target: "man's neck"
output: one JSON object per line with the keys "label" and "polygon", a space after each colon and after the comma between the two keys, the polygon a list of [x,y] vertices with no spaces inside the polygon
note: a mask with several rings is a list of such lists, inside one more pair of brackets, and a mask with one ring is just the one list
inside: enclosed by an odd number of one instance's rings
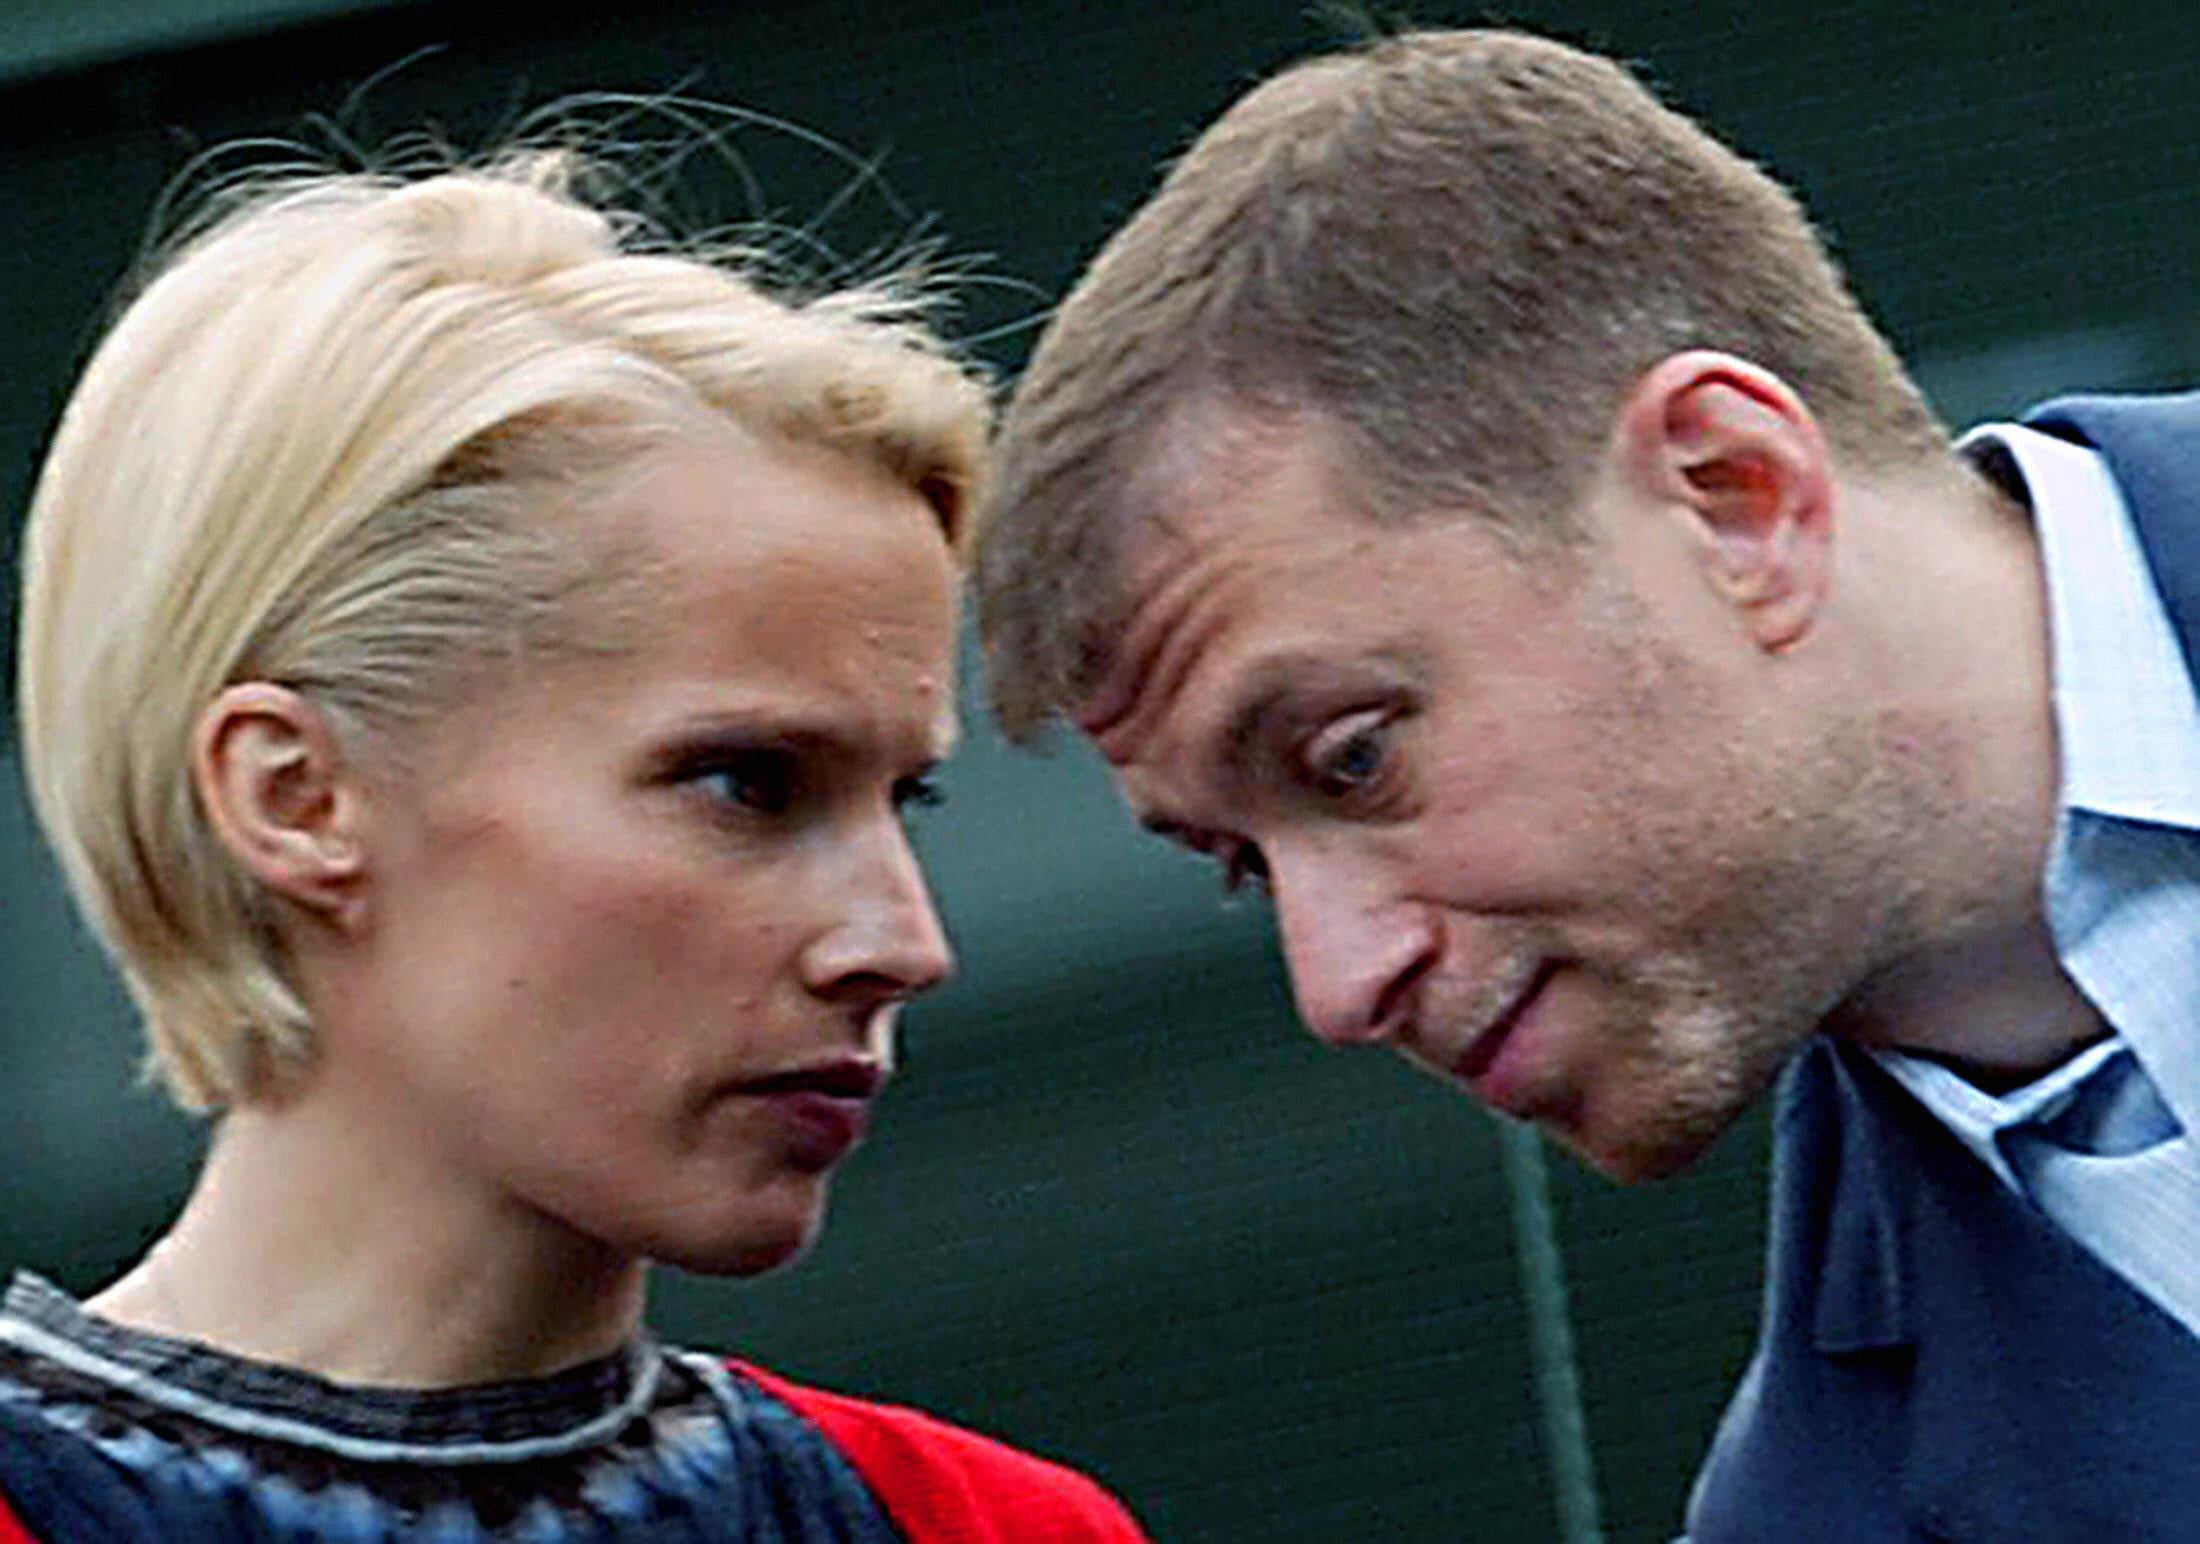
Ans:
{"label": "man's neck", "polygon": [[2029,1081],[2108,1033],[2110,1027],[2062,970],[2044,924],[2034,921],[2002,932],[1981,934],[1934,952],[1928,959],[1889,972],[1847,1002],[1825,1024],[1826,1031],[1865,1043],[1927,1055],[1948,1064],[1982,1088],[1997,1092]]}
{"label": "man's neck", "polygon": [[1869,606],[1878,640],[1877,677],[1866,688],[1906,738],[1937,746],[1936,765],[1915,767],[1921,828],[1907,855],[1912,903],[1889,958],[1825,1023],[1828,1032],[1939,1057],[1989,1083],[2017,1083],[2058,1063],[2107,1029],[2061,968],[2045,920],[2042,879],[2056,824],[2058,749],[2051,694],[2051,656],[2045,576],[2030,516],[2017,502],[1968,467],[1871,507],[1858,530],[1856,582],[1875,586]]}

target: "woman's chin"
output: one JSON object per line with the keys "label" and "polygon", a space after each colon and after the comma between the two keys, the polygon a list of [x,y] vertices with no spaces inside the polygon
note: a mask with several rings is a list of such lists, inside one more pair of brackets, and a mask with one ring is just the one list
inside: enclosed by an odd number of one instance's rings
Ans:
{"label": "woman's chin", "polygon": [[792,1208],[770,1216],[747,1216],[715,1229],[667,1229],[651,1242],[646,1253],[657,1262],[703,1275],[741,1277],[760,1275],[793,1263],[808,1251],[823,1227],[822,1197],[819,1204],[804,1208]]}
{"label": "woman's chin", "polygon": [[696,1251],[689,1254],[659,1256],[662,1262],[697,1274],[727,1277],[747,1277],[758,1276],[791,1264],[806,1253],[814,1234],[767,1240],[745,1239],[730,1245]]}
{"label": "woman's chin", "polygon": [[652,1262],[711,1276],[754,1276],[785,1266],[805,1254],[823,1228],[833,1175],[780,1170],[759,1176],[727,1171],[723,1166],[698,1166],[666,1173],[590,1174],[596,1183],[559,1192],[541,1186],[531,1198],[534,1210],[560,1227],[623,1259]]}

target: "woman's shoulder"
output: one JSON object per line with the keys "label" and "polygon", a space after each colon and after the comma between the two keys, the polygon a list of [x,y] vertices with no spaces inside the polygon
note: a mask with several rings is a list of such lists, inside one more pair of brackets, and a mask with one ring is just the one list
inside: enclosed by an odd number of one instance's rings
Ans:
{"label": "woman's shoulder", "polygon": [[39,1544],[10,1509],[6,1496],[0,1494],[0,1544]]}
{"label": "woman's shoulder", "polygon": [[749,1363],[734,1361],[728,1365],[740,1377],[794,1410],[820,1429],[878,1495],[895,1522],[914,1544],[1138,1544],[1148,1537],[1122,1502],[1089,1476],[915,1409],[847,1396],[798,1384]]}

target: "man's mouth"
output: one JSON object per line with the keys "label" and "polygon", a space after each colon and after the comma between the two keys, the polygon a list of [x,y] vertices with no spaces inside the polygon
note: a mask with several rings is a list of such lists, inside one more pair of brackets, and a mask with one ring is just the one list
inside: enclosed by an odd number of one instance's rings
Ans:
{"label": "man's mouth", "polygon": [[1546,960],[1539,963],[1519,990],[1488,1025],[1477,1033],[1453,1067],[1454,1076],[1471,1085],[1476,1084],[1490,1069],[1528,1008],[1539,996],[1558,969],[1556,962]]}

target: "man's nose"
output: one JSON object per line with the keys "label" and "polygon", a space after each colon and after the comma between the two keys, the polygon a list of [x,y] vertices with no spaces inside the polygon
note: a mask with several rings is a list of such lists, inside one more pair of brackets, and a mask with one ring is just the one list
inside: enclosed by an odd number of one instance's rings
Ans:
{"label": "man's nose", "polygon": [[1300,1017],[1313,1035],[1335,1046],[1387,1040],[1411,1017],[1416,986],[1438,960],[1441,946],[1440,927],[1430,907],[1393,893],[1380,874],[1333,854],[1269,852],[1269,879],[1282,944]]}

